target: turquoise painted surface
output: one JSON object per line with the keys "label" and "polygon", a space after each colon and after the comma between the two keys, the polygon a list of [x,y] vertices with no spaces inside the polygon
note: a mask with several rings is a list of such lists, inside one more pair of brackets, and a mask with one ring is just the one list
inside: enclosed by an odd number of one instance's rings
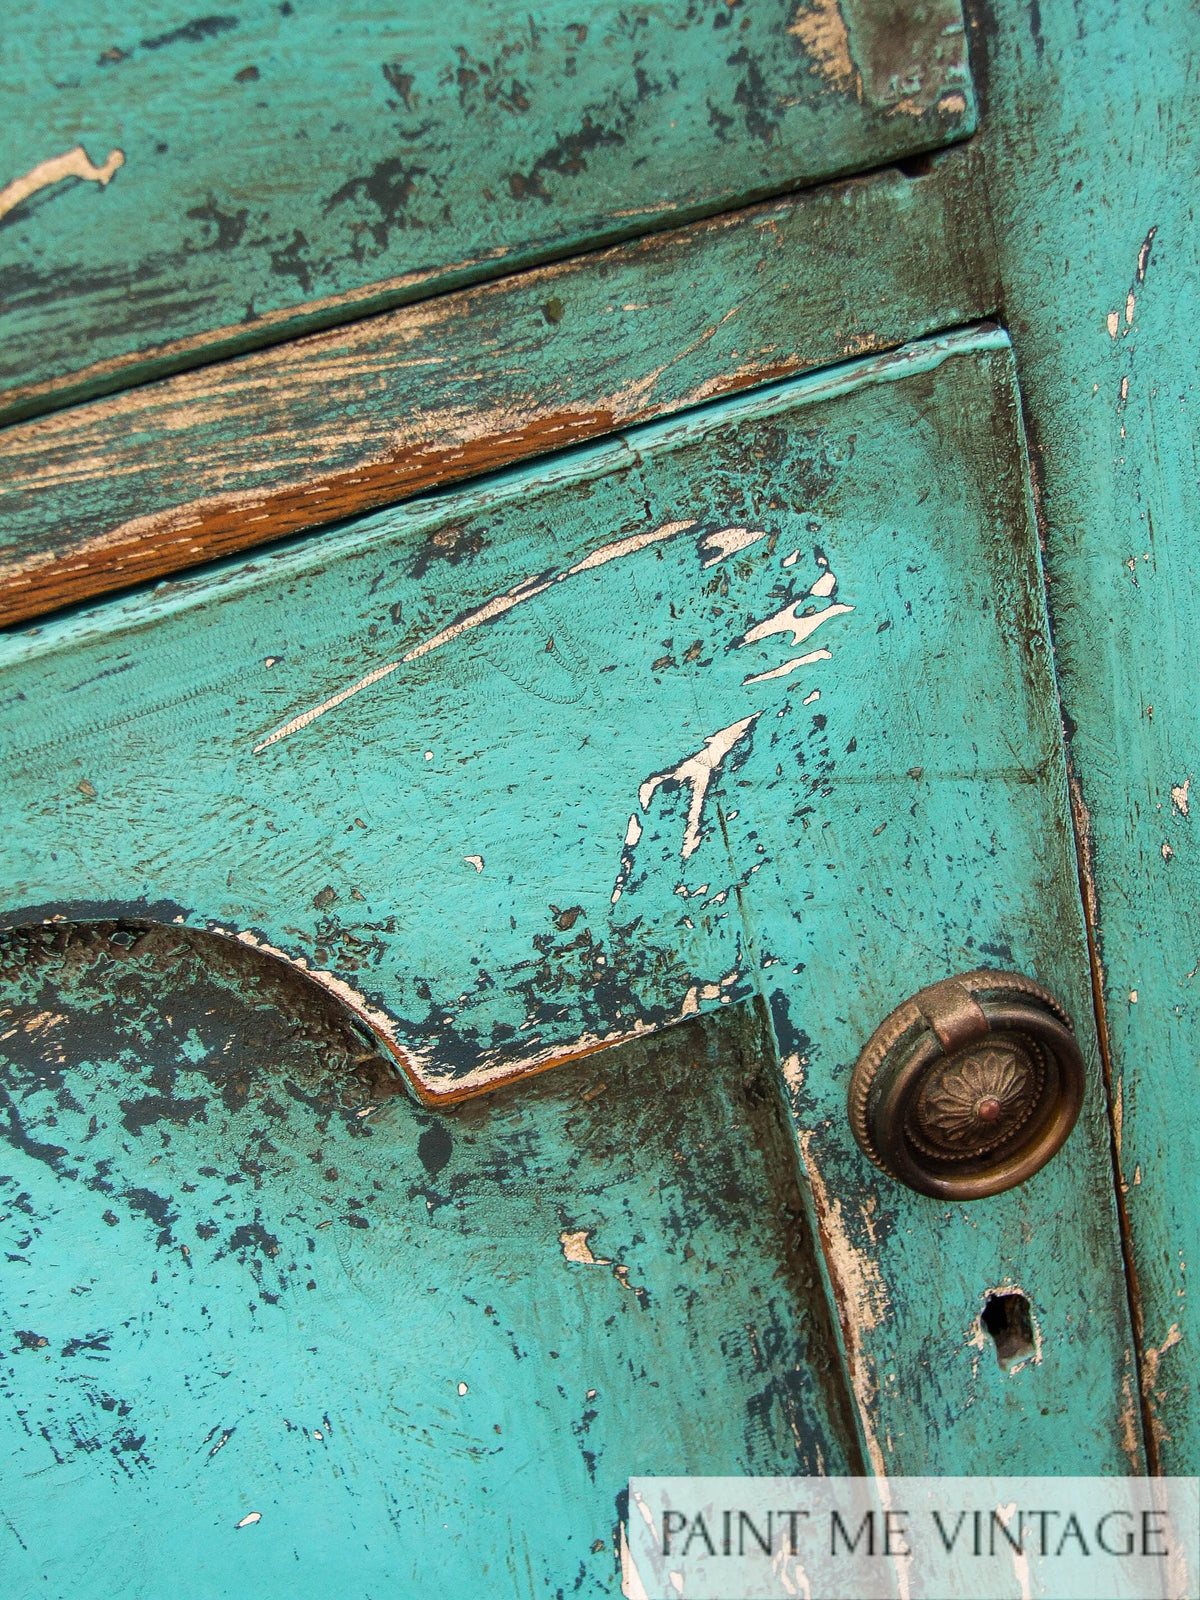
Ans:
{"label": "turquoise painted surface", "polygon": [[1151,1433],[1164,1471],[1191,1474],[1200,1462],[1199,1327],[1191,1283],[1200,1213],[1200,1136],[1194,1111],[1200,1040],[1196,969],[1200,948],[1200,858],[1195,844],[1198,684],[1195,530],[1200,520],[1195,373],[1200,359],[1195,192],[1200,95],[1196,74],[1198,30],[1195,8],[1171,2],[1133,8],[1092,0],[1069,9],[1002,2],[980,18],[976,67],[986,81],[988,106],[978,150],[997,220],[998,261],[1033,436],[1059,671],[1090,861],[1090,883],[1112,1060],[1114,1116],[1140,1312],[1144,1387]]}
{"label": "turquoise painted surface", "polygon": [[[189,19],[159,0],[135,4],[22,5],[9,17],[0,132],[0,174],[17,182],[0,228],[0,385],[34,410],[162,371],[545,258],[926,149],[970,132],[974,119],[959,0],[910,0],[882,16],[872,4],[761,0],[731,8],[722,0],[673,0],[657,6],[551,1],[527,12],[494,0],[399,6],[248,0],[233,10]],[[42,168],[80,146],[103,181]]]}
{"label": "turquoise painted surface", "polygon": [[[1089,994],[1055,692],[1011,356],[1005,336],[980,329],[796,382],[458,493],[376,515],[340,534],[7,638],[4,649],[5,904],[11,919],[118,907],[246,935],[316,972],[394,1041],[428,1095],[476,1089],[510,1073],[758,993],[771,1012],[871,1465],[893,1471],[1015,1470],[1120,1472],[1138,1464],[1140,1447],[1103,1102],[1087,1025]],[[1065,1153],[1026,1188],[984,1206],[944,1208],[886,1183],[855,1152],[841,1106],[850,1062],[883,1013],[926,981],[988,961],[1032,972],[1068,1002],[1091,1051],[1094,1094]],[[1025,1289],[1038,1326],[1037,1359],[1003,1370],[977,1324],[986,1293],[1007,1282]]]}
{"label": "turquoise painted surface", "polygon": [[627,1471],[842,1471],[858,1462],[800,1198],[779,1078],[744,1007],[435,1117],[363,1076],[364,1043],[335,1013],[216,940],[171,945],[172,929],[134,939],[89,928],[76,938],[4,939],[3,1095],[8,1132],[19,1121],[24,1139],[4,1155],[0,1202],[6,1253],[0,1386],[6,1417],[2,1486],[5,1597],[159,1597],[181,1584],[192,1597],[613,1594]]}

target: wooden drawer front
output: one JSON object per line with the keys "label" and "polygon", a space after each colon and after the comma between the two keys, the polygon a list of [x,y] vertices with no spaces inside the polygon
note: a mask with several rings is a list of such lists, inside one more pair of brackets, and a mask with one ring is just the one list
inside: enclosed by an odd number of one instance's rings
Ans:
{"label": "wooden drawer front", "polygon": [[[374,515],[336,534],[4,640],[0,729],[7,845],[0,899],[12,924],[121,918],[214,934],[310,978],[354,1014],[436,1117],[588,1068],[605,1084],[609,1052],[757,1000],[768,1009],[805,1159],[868,1459],[879,1470],[971,1471],[985,1454],[993,1470],[1123,1471],[1138,1454],[1103,1102],[1087,1022],[1090,999],[1055,693],[1011,357],[1005,336],[983,328],[706,409],[463,491]],[[1080,1126],[1061,1155],[1021,1189],[970,1208],[939,1206],[875,1175],[852,1144],[843,1099],[855,1053],[890,1007],[931,980],[987,962],[1030,972],[1062,996],[1087,1042],[1094,1087]],[[990,1287],[1019,1283],[1038,1327],[1038,1360],[1011,1376],[970,1333]],[[266,1219],[289,1208],[266,1189],[256,1202]],[[181,1068],[173,1095],[208,1093]],[[52,1133],[31,1122],[20,1137],[45,1144]]]}
{"label": "wooden drawer front", "polygon": [[447,287],[939,145],[972,131],[973,107],[959,0],[744,0],[673,0],[655,7],[552,1],[529,13],[496,0],[398,6],[250,1],[235,12],[186,20],[163,3],[21,5],[8,17],[0,169],[10,181],[0,197],[0,385],[9,405],[27,412]]}
{"label": "wooden drawer front", "polygon": [[0,430],[0,623],[16,621],[401,499],[800,371],[867,354],[993,314],[1001,299],[984,247],[989,236],[961,150],[917,178],[890,169],[506,278],[180,374]]}

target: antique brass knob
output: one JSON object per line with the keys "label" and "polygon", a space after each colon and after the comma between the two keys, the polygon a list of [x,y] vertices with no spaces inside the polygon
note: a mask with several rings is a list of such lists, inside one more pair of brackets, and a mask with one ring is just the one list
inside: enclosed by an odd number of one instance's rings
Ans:
{"label": "antique brass knob", "polygon": [[1050,993],[1024,975],[983,970],[947,979],[924,989],[893,1011],[875,1031],[856,1062],[847,1098],[854,1138],[869,1158],[891,1176],[924,1194],[943,1199],[968,1200],[998,1194],[1024,1181],[1049,1161],[1067,1139],[1078,1117],[1084,1090],[1083,1060],[1068,1015]]}

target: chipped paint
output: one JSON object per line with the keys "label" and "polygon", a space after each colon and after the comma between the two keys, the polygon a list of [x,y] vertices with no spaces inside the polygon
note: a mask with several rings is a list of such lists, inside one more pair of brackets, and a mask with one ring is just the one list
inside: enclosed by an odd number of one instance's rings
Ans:
{"label": "chipped paint", "polygon": [[464,857],[464,863],[473,866],[478,874],[483,872],[484,868],[484,858],[480,855],[475,854]]}
{"label": "chipped paint", "polygon": [[1130,1472],[1136,1475],[1142,1470],[1142,1455],[1140,1435],[1140,1410],[1135,1392],[1131,1373],[1128,1368],[1131,1351],[1127,1355],[1127,1367],[1122,1379],[1122,1402],[1119,1413],[1121,1445],[1129,1464]]}
{"label": "chipped paint", "polygon": [[1172,786],[1170,793],[1173,809],[1186,818],[1189,814],[1188,799],[1190,784],[1190,776],[1180,785]]}
{"label": "chipped paint", "polygon": [[1148,1395],[1152,1394],[1158,1382],[1160,1364],[1164,1355],[1182,1342],[1182,1336],[1178,1322],[1171,1324],[1164,1340],[1157,1346],[1148,1346],[1143,1352],[1143,1390]]}
{"label": "chipped paint", "polygon": [[91,162],[83,145],[77,145],[61,155],[43,160],[23,175],[10,181],[0,192],[0,219],[42,188],[49,187],[72,177],[96,183],[105,188],[125,161],[124,153],[118,148],[112,149],[102,165],[97,166]]}
{"label": "chipped paint", "polygon": [[634,851],[642,835],[642,827],[635,812],[631,813],[624,837],[618,872],[611,895],[611,903],[615,905],[621,896],[635,863]]}
{"label": "chipped paint", "polygon": [[596,1258],[587,1243],[591,1230],[580,1230],[572,1232],[565,1231],[558,1235],[565,1261],[586,1265],[611,1265],[607,1258]]}
{"label": "chipped paint", "polygon": [[675,767],[649,777],[639,786],[638,797],[642,810],[646,811],[655,792],[662,786],[671,785],[688,786],[691,793],[684,836],[681,848],[681,858],[686,860],[698,849],[702,841],[703,812],[709,789],[726,758],[739,742],[748,735],[762,713],[755,712],[707,737],[700,751],[685,759]]}
{"label": "chipped paint", "polygon": [[[890,1300],[876,1255],[853,1244],[844,1216],[841,1199],[832,1197],[815,1159],[815,1136],[812,1130],[800,1129],[797,1135],[814,1202],[819,1235],[839,1318],[850,1381],[872,1471],[880,1478],[887,1478],[887,1464],[876,1432],[878,1380],[869,1350],[872,1334],[881,1326],[890,1311]],[[870,1234],[871,1226],[865,1201],[859,1207]]]}
{"label": "chipped paint", "polygon": [[759,642],[776,634],[792,633],[790,642],[793,647],[800,643],[831,617],[852,612],[854,607],[840,602],[832,604],[819,611],[806,615],[797,615],[805,601],[806,597],[790,604],[747,630],[740,641],[741,645]]}
{"label": "chipped paint", "polygon": [[788,34],[797,39],[811,59],[813,68],[833,88],[843,93],[853,93],[858,100],[862,99],[862,82],[851,56],[849,35],[839,0],[805,0],[798,8],[787,28]]}
{"label": "chipped paint", "polygon": [[703,568],[708,568],[751,546],[766,536],[765,531],[755,531],[742,527],[735,527],[704,535],[700,541]]}
{"label": "chipped paint", "polygon": [[[832,653],[827,649],[822,649],[792,658],[779,666],[756,674],[749,675],[742,680],[743,686],[786,677],[799,668],[819,661],[832,659]],[[815,691],[804,703],[808,704],[814,698],[819,698],[819,691]]]}

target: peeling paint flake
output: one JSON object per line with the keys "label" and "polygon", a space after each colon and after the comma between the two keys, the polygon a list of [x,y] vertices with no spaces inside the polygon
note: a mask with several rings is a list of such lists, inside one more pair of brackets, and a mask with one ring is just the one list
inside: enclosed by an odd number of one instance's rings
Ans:
{"label": "peeling paint flake", "polygon": [[558,1238],[566,1261],[579,1264],[590,1265],[613,1265],[608,1259],[595,1257],[587,1242],[591,1230],[563,1231]]}
{"label": "peeling paint flake", "polygon": [[0,219],[40,189],[54,185],[71,177],[98,183],[102,188],[106,187],[125,160],[124,152],[117,148],[112,149],[102,165],[97,167],[89,158],[83,145],[77,145],[60,155],[43,160],[23,175],[10,181],[0,192]]}

